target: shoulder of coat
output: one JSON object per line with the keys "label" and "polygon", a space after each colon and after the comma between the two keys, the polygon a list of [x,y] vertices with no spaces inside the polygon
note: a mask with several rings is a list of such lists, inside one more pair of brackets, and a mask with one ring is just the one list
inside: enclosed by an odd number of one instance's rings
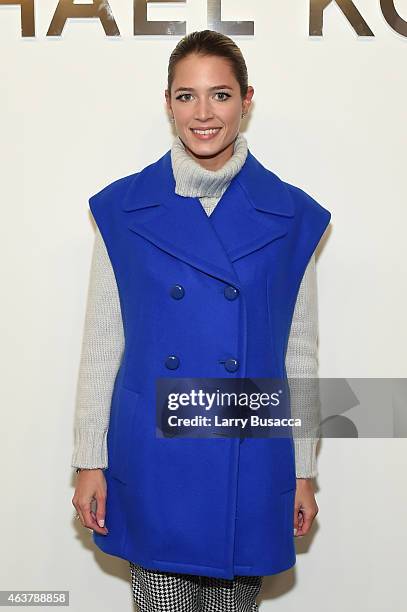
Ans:
{"label": "shoulder of coat", "polygon": [[285,184],[291,195],[296,207],[297,211],[299,212],[308,210],[314,213],[322,213],[325,215],[331,215],[330,211],[322,205],[312,196],[303,189],[295,185],[285,182]]}
{"label": "shoulder of coat", "polygon": [[106,185],[101,189],[95,193],[89,198],[89,202],[91,205],[94,204],[103,203],[112,201],[112,199],[116,200],[117,197],[123,196],[126,192],[130,184],[134,179],[134,178],[140,174],[140,172],[136,172],[129,175],[124,176],[117,179]]}

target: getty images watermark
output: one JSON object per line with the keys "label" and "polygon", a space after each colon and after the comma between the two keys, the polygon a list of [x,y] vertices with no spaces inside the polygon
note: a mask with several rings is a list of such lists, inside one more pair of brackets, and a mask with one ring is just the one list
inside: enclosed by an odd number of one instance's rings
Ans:
{"label": "getty images watermark", "polygon": [[407,379],[335,378],[168,378],[163,377],[156,380],[156,437],[211,438],[217,436],[244,438],[294,437],[298,438],[331,437],[349,438],[362,437],[407,437]]}

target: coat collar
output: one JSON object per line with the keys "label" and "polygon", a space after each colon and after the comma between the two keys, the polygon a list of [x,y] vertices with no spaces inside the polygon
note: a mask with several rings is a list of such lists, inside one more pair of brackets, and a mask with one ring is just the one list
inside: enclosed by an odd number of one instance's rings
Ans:
{"label": "coat collar", "polygon": [[130,229],[172,255],[203,271],[239,288],[240,284],[233,262],[286,235],[295,214],[295,205],[286,184],[275,174],[263,166],[249,150],[244,164],[239,172],[235,175],[210,216],[206,214],[198,198],[181,196],[175,193],[175,183],[171,162],[171,153],[169,149],[162,157],[133,176],[121,204],[123,211],[129,213],[127,224]]}

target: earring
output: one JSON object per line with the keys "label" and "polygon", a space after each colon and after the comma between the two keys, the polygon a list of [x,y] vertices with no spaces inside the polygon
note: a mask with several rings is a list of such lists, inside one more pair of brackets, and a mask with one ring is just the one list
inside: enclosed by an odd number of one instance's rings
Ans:
{"label": "earring", "polygon": [[173,115],[170,116],[170,120],[173,124],[175,120],[175,119]]}
{"label": "earring", "polygon": [[244,118],[246,117],[247,113],[242,113],[241,117]]}

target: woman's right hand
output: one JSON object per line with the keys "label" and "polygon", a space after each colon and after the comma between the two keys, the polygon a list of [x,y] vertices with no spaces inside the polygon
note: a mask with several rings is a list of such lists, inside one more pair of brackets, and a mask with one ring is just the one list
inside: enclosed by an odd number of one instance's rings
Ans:
{"label": "woman's right hand", "polygon": [[[76,487],[72,502],[76,509],[82,523],[86,527],[95,531],[100,534],[105,535],[108,533],[108,529],[104,526],[107,490],[107,486],[104,474],[102,469],[97,468],[95,469],[83,469],[77,474]],[[91,510],[91,501],[96,498],[96,513]]]}

